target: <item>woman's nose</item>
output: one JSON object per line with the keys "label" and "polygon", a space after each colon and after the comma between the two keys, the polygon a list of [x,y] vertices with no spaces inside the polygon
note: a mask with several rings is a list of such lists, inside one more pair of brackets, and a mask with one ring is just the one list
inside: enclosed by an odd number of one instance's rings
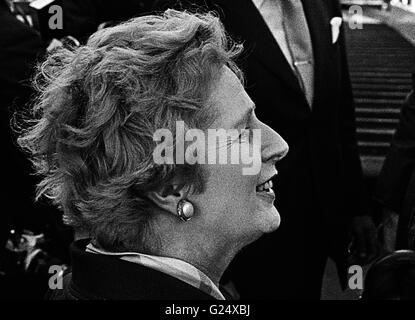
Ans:
{"label": "woman's nose", "polygon": [[268,126],[264,125],[262,132],[262,156],[263,162],[273,161],[276,162],[280,160],[285,157],[289,150],[289,147],[287,143],[278,133]]}

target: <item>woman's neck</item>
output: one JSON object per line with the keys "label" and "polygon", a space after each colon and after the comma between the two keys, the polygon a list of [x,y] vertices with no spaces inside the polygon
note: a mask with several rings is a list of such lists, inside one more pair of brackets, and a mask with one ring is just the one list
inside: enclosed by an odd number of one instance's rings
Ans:
{"label": "woman's neck", "polygon": [[188,241],[181,239],[184,241],[171,241],[168,243],[163,243],[161,251],[161,255],[176,258],[184,261],[194,266],[204,273],[219,287],[219,283],[222,276],[237,252],[237,251],[230,248],[226,248],[213,243],[209,243],[206,241]]}
{"label": "woman's neck", "polygon": [[197,268],[204,273],[218,286],[221,278],[223,274],[235,256],[246,244],[244,240],[230,239],[228,235],[221,235],[212,231],[209,235],[205,227],[201,227],[201,223],[193,219],[185,223],[180,221],[175,217],[163,214],[157,216],[158,220],[153,223],[153,234],[157,235],[157,241],[148,241],[148,243],[158,243],[157,253],[162,256],[176,258],[184,261]]}

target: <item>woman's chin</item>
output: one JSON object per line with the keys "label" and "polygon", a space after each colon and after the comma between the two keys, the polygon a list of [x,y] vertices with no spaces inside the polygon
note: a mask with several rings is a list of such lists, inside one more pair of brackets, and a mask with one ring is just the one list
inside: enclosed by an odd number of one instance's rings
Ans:
{"label": "woman's chin", "polygon": [[279,228],[281,220],[281,219],[280,215],[278,211],[275,207],[271,207],[273,208],[268,209],[266,213],[262,213],[266,216],[262,217],[264,218],[263,225],[263,233],[270,233],[275,231]]}

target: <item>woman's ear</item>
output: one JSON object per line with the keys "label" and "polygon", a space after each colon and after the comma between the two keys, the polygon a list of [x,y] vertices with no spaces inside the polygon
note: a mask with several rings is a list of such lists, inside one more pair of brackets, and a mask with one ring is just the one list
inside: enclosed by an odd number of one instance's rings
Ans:
{"label": "woman's ear", "polygon": [[146,196],[156,205],[160,208],[174,215],[177,215],[177,206],[180,200],[185,199],[187,195],[188,191],[186,187],[182,184],[178,184],[170,183],[160,188],[159,190],[150,192]]}

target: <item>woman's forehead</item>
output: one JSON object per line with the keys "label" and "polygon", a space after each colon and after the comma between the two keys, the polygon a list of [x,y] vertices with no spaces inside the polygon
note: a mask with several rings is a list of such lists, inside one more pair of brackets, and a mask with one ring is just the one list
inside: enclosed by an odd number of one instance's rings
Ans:
{"label": "woman's forehead", "polygon": [[215,107],[218,112],[218,121],[222,122],[223,128],[232,128],[231,123],[239,116],[244,114],[249,110],[253,108],[253,103],[248,95],[239,79],[228,67],[224,67],[220,75],[213,86],[213,89],[210,98],[211,104]]}

